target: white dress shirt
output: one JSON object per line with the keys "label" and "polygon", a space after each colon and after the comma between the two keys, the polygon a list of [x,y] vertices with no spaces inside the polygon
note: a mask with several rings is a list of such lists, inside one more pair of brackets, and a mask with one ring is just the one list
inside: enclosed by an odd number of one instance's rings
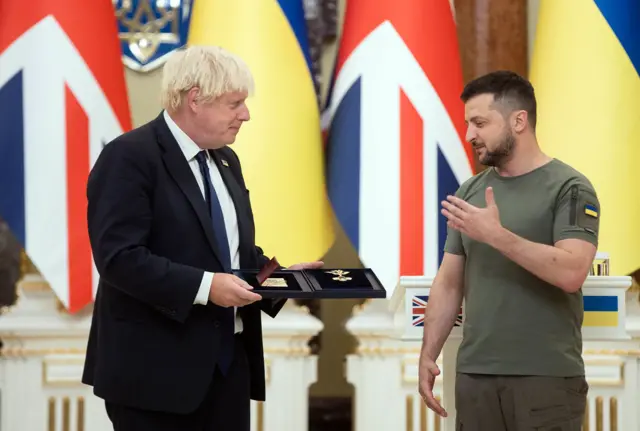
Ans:
{"label": "white dress shirt", "polygon": [[[239,269],[239,235],[237,217],[234,203],[222,178],[216,163],[212,160],[211,155],[207,152],[207,162],[211,180],[222,209],[229,246],[232,269]],[[191,169],[198,184],[204,199],[206,200],[205,195],[204,181],[197,161],[196,156],[202,149],[188,136],[181,130],[164,110],[163,116],[169,128],[180,147]],[[208,301],[210,288],[214,275],[210,272],[205,272],[197,294],[194,300],[194,304],[206,305]],[[235,323],[235,333],[241,332],[243,328],[241,319],[236,312],[238,308],[234,307]]]}

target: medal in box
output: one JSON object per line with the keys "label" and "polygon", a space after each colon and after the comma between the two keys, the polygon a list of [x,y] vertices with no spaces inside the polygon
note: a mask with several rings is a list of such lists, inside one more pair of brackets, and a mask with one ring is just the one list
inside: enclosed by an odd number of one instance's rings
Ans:
{"label": "medal in box", "polygon": [[284,269],[262,270],[235,270],[234,274],[243,279],[253,287],[253,291],[259,294],[264,298],[302,298],[325,299],[353,299],[386,298],[386,291],[373,271],[369,268],[329,269],[316,269],[292,270]]}

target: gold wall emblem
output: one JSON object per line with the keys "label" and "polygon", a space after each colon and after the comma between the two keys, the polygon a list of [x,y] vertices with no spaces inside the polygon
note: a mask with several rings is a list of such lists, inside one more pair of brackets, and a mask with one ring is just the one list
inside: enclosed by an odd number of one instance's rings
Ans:
{"label": "gold wall emblem", "polygon": [[112,0],[118,25],[118,29],[124,64],[131,69],[142,72],[147,72],[161,66],[169,55],[175,50],[185,45],[187,41],[192,8],[192,0]]}

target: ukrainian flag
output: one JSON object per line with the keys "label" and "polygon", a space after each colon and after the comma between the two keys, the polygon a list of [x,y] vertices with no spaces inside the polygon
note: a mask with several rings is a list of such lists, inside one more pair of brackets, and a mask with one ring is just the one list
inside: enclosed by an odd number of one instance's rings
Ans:
{"label": "ukrainian flag", "polygon": [[640,168],[640,144],[640,0],[551,0],[540,2],[538,23],[530,76],[538,98],[538,122],[537,135],[541,146],[547,153],[568,163],[586,175],[593,183],[600,201],[600,251],[609,253],[611,260],[611,275],[623,275],[631,273],[640,267]]}
{"label": "ukrainian flag", "polygon": [[618,327],[618,297],[616,296],[585,295],[583,298],[584,306],[584,312],[583,327]]}
{"label": "ukrainian flag", "polygon": [[332,216],[325,189],[323,152],[319,110],[310,67],[310,58],[302,0],[198,0],[194,5],[189,40],[189,45],[215,45],[220,46],[242,57],[254,74],[257,93],[247,101],[252,119],[243,126],[233,147],[240,157],[247,186],[250,191],[256,226],[256,241],[268,255],[275,255],[283,265],[322,258],[333,242]]}

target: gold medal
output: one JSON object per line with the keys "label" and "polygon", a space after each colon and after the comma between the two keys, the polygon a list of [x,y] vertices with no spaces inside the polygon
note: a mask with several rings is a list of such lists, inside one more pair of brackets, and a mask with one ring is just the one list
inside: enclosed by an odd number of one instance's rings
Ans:
{"label": "gold medal", "polygon": [[286,280],[283,278],[268,278],[260,285],[263,287],[280,287],[278,288],[284,287],[288,287]]}
{"label": "gold medal", "polygon": [[342,282],[348,281],[353,279],[350,277],[346,277],[347,274],[349,274],[349,271],[339,270],[334,270],[330,271],[327,271],[327,273],[337,276],[332,278],[334,280]]}

